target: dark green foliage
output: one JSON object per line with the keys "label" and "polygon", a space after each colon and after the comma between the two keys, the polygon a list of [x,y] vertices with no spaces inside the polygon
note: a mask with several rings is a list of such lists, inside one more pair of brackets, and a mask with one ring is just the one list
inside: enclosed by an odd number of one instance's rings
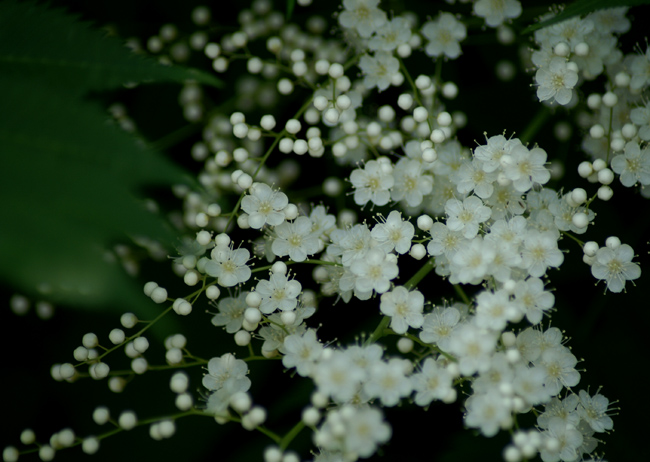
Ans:
{"label": "dark green foliage", "polygon": [[54,301],[82,306],[119,304],[119,311],[143,298],[134,295],[139,289],[126,277],[118,264],[106,262],[105,253],[111,244],[142,235],[158,240],[168,247],[175,243],[175,235],[160,217],[146,211],[138,195],[143,186],[162,186],[191,181],[180,168],[110,122],[106,110],[87,96],[92,92],[122,87],[125,82],[182,82],[190,78],[217,87],[219,80],[204,72],[172,66],[164,66],[152,59],[137,56],[116,40],[63,12],[34,2],[12,1],[0,2],[0,115],[0,202],[2,206],[2,224],[0,230],[0,279],[20,291],[33,294],[37,287],[46,288],[46,296]]}

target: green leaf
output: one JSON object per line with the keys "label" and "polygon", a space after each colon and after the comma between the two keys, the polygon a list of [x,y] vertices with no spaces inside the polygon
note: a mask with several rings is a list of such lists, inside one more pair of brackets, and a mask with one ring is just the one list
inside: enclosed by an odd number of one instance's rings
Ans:
{"label": "green leaf", "polygon": [[627,6],[629,7],[647,4],[650,4],[650,0],[579,0],[570,4],[559,14],[545,21],[529,26],[521,34],[527,34],[537,30],[569,19],[578,15],[583,16],[596,11],[603,9]]}
{"label": "green leaf", "polygon": [[110,38],[58,10],[52,10],[32,2],[0,1],[0,87],[4,90],[0,95],[0,202],[3,206],[0,227],[0,279],[22,293],[85,309],[112,307],[120,313],[129,308],[150,319],[161,310],[143,295],[140,285],[127,276],[115,258],[107,258],[112,244],[142,237],[158,241],[167,248],[176,243],[176,234],[162,218],[146,210],[141,196],[143,188],[193,182],[178,166],[110,122],[106,110],[97,103],[82,97],[85,93],[119,86],[126,82],[164,81],[181,82],[192,77],[204,83],[217,84],[218,80],[206,74],[176,67],[168,67],[132,54],[116,39]]}
{"label": "green leaf", "polygon": [[131,236],[146,236],[170,245],[176,237],[160,217],[146,211],[143,203],[131,193],[139,186],[188,182],[182,171],[158,154],[137,145],[132,136],[107,123],[108,117],[99,105],[83,100],[71,101],[67,94],[54,92],[31,82],[15,82],[8,76],[1,75],[0,86],[11,89],[0,94],[0,145],[2,149],[0,160],[0,201],[3,205],[0,233],[0,278],[28,293],[37,287],[49,287],[50,298],[67,303],[107,303],[115,298],[112,293],[120,287],[110,286],[123,272],[119,266],[105,261],[106,250],[110,244],[127,240]]}
{"label": "green leaf", "polygon": [[196,69],[189,69],[178,66],[165,66],[150,58],[135,54],[125,47],[120,39],[109,36],[59,9],[47,8],[32,1],[24,2],[5,0],[0,3],[0,73],[27,80],[41,80],[46,73],[49,87],[72,89],[77,96],[92,90],[102,90],[120,87],[127,83],[154,82],[183,82],[190,79],[212,86],[221,86],[221,81],[210,74]]}

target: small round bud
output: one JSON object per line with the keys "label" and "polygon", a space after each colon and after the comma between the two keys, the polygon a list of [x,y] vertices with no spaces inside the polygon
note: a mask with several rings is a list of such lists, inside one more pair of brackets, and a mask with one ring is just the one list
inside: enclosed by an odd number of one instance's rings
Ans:
{"label": "small round bud", "polygon": [[593,166],[590,161],[589,163],[588,161],[584,161],[579,164],[578,169],[578,173],[582,178],[586,178],[593,174],[594,172]]}
{"label": "small round bud", "polygon": [[290,326],[293,325],[296,319],[296,313],[292,311],[286,311],[281,313],[281,319],[282,323],[286,326]]}
{"label": "small round bud", "polygon": [[110,415],[108,408],[107,408],[103,406],[98,406],[93,412],[92,418],[97,425],[103,425],[109,421]]}
{"label": "small round bud", "polygon": [[588,44],[584,42],[581,42],[576,45],[574,50],[576,55],[579,56],[583,57],[588,55],[590,50],[590,48]]}
{"label": "small round bud", "polygon": [[167,299],[168,293],[167,295],[167,290],[161,287],[156,287],[152,292],[151,294],[151,298],[155,303],[159,304],[164,303]]}
{"label": "small round bud", "polygon": [[606,185],[608,185],[612,183],[615,177],[615,176],[612,170],[608,168],[603,168],[602,170],[598,171],[598,180],[601,184]]}
{"label": "small round bud", "polygon": [[571,197],[574,202],[576,205],[580,205],[584,203],[587,199],[587,195],[586,191],[582,188],[575,188],[571,193]]}
{"label": "small round bud", "polygon": [[397,348],[402,354],[406,354],[411,352],[412,351],[414,346],[414,342],[410,339],[405,337],[403,337],[398,340],[397,344]]}
{"label": "small round bud", "polygon": [[452,82],[446,82],[442,87],[442,94],[445,98],[450,99],[455,99],[458,94],[458,88],[456,84]]}
{"label": "small round bud", "polygon": [[404,110],[409,110],[410,108],[413,104],[413,96],[407,93],[402,93],[398,98],[398,99],[397,103],[400,108]]}
{"label": "small round bud", "polygon": [[197,284],[199,280],[199,276],[197,272],[192,270],[189,270],[184,274],[183,279],[185,284],[189,286],[193,286]]}
{"label": "small round bud", "polygon": [[18,461],[19,456],[19,452],[15,447],[11,446],[6,446],[3,451],[2,456],[4,462],[14,462]]}
{"label": "small round bud", "polygon": [[25,445],[29,445],[33,444],[36,440],[36,437],[34,431],[30,429],[26,429],[21,432],[20,439],[21,443]]}
{"label": "small round bud", "polygon": [[279,447],[274,446],[270,446],[265,449],[264,454],[264,462],[282,462],[282,452]]}
{"label": "small round bud", "polygon": [[92,378],[96,380],[100,380],[108,376],[109,372],[110,372],[110,368],[107,363],[99,362],[98,363],[92,364],[89,368],[89,373]]}
{"label": "small round bud", "polygon": [[82,451],[86,454],[90,455],[94,454],[98,451],[99,447],[99,441],[96,437],[90,436],[91,437],[86,437],[82,442]]}
{"label": "small round bud", "polygon": [[342,77],[344,74],[344,69],[342,65],[338,63],[332,63],[329,68],[328,73],[330,77],[334,79],[338,79]]}
{"label": "small round bud", "polygon": [[313,426],[317,425],[320,419],[320,413],[316,407],[308,406],[303,410],[302,415],[302,420],[305,424],[309,426]]}
{"label": "small round bud", "polygon": [[193,405],[193,400],[192,396],[188,393],[183,393],[178,395],[177,396],[175,402],[176,407],[180,410],[183,411],[189,410]]}
{"label": "small round bud", "polygon": [[[254,308],[258,308],[260,306],[262,298],[261,297],[257,292],[250,292],[246,297],[245,299],[247,306]],[[257,322],[252,320],[251,320],[251,322]]]}
{"label": "small round bud", "polygon": [[425,257],[427,253],[426,249],[423,244],[417,243],[410,248],[409,255],[417,260],[420,260]]}
{"label": "small round bud", "polygon": [[425,75],[420,75],[416,78],[415,83],[416,87],[421,90],[424,90],[432,86],[432,83],[431,78]]}
{"label": "small round bud", "polygon": [[602,98],[602,102],[605,106],[610,108],[615,106],[618,102],[618,96],[614,93],[610,91],[605,93]]}
{"label": "small round bud", "polygon": [[431,133],[430,137],[431,141],[432,141],[437,144],[440,143],[444,142],[446,138],[444,133],[442,130],[438,129],[434,129]]}
{"label": "small round bud", "polygon": [[92,333],[88,333],[83,336],[82,341],[82,345],[87,348],[89,349],[91,348],[95,348],[98,344],[98,339],[96,334]]}
{"label": "small round bud", "polygon": [[616,236],[611,236],[606,239],[606,246],[611,249],[615,250],[621,246],[621,240]]}
{"label": "small round bud", "polygon": [[219,298],[221,292],[218,286],[214,285],[206,287],[206,292],[205,292],[208,299],[213,300],[215,300]]}
{"label": "small round bud", "polygon": [[424,214],[420,216],[419,216],[417,220],[417,225],[419,229],[423,231],[427,231],[431,230],[434,223],[433,219],[428,215]]}
{"label": "small round bud", "polygon": [[[262,318],[262,315],[258,308],[249,306],[244,312],[244,319],[250,323],[252,324],[256,324],[260,322]],[[257,295],[255,292],[251,292],[254,293]],[[248,296],[247,299],[248,301]]]}
{"label": "small round bud", "polygon": [[147,371],[148,367],[148,363],[146,359],[142,357],[138,357],[138,358],[133,359],[131,363],[131,368],[135,373],[140,375],[145,373]]}
{"label": "small round bud", "polygon": [[583,249],[584,254],[591,257],[595,256],[599,248],[599,245],[594,241],[589,241],[584,244]]}
{"label": "small round bud", "polygon": [[170,364],[179,364],[182,362],[183,358],[183,353],[181,349],[179,348],[171,347],[173,348],[170,348],[166,351],[165,356],[166,361]]}
{"label": "small round bud", "polygon": [[595,139],[599,139],[603,137],[605,135],[605,131],[602,125],[598,124],[594,124],[590,129],[590,136]]}
{"label": "small round bud", "polygon": [[133,340],[133,346],[136,351],[141,354],[145,353],[149,347],[149,342],[147,338],[145,337],[140,336]]}
{"label": "small round bud", "polygon": [[174,301],[173,306],[173,310],[178,314],[184,316],[189,315],[192,311],[192,305],[184,299],[180,298],[179,298]]}
{"label": "small round bud", "polygon": [[607,166],[606,162],[602,159],[596,159],[593,163],[593,170],[596,172],[598,172],[603,169],[607,167]]}
{"label": "small round bud", "polygon": [[55,455],[55,451],[52,447],[48,445],[43,445],[45,446],[41,446],[38,452],[39,454],[39,458],[44,462],[48,462],[52,460],[53,459]]}
{"label": "small round bud", "polygon": [[280,261],[276,261],[273,265],[272,264],[271,271],[273,274],[284,275],[287,273],[287,266],[284,262]]}
{"label": "small round bud", "polygon": [[119,417],[118,422],[119,425],[122,429],[127,431],[132,429],[137,425],[137,419],[136,414],[132,411],[123,411]]}
{"label": "small round bud", "polygon": [[435,149],[429,147],[429,148],[424,149],[422,152],[422,159],[424,162],[431,163],[436,161],[438,157],[437,153]]}
{"label": "small round bud", "polygon": [[238,346],[246,346],[250,344],[251,340],[251,334],[245,330],[240,330],[235,334],[234,338],[235,342]]}
{"label": "small round bud", "polygon": [[579,213],[574,214],[572,218],[572,223],[579,229],[583,229],[587,227],[589,223],[588,217],[586,213],[582,212],[577,212]]}
{"label": "small round bud", "polygon": [[612,188],[606,185],[602,185],[599,189],[598,188],[597,195],[599,199],[604,201],[608,201],[612,198],[613,194],[613,192]]}
{"label": "small round bud", "polygon": [[420,106],[416,107],[413,111],[413,117],[416,122],[423,122],[427,120],[428,116],[428,112],[425,107]]}
{"label": "small round bud", "polygon": [[232,408],[236,411],[240,413],[244,413],[250,410],[252,403],[252,398],[248,393],[244,392],[237,392],[230,397],[230,404]]}
{"label": "small round bud", "polygon": [[125,339],[125,334],[123,330],[121,329],[117,329],[117,328],[112,330],[109,334],[109,340],[115,345],[117,345],[123,343]]}
{"label": "small round bud", "polygon": [[208,245],[212,239],[211,233],[205,230],[202,230],[197,233],[196,238],[197,243],[203,246]]}
{"label": "small round bud", "polygon": [[565,42],[561,42],[557,43],[553,49],[554,54],[557,56],[561,57],[565,57],[569,56],[571,50],[570,49],[569,45]]}
{"label": "small round bud", "polygon": [[249,128],[247,127],[249,126],[244,123],[238,123],[233,126],[233,135],[237,138],[242,139],[246,138]]}
{"label": "small round bud", "polygon": [[75,374],[76,373],[75,369],[73,365],[69,363],[63,363],[60,367],[59,372],[62,379],[65,380],[71,379]]}
{"label": "small round bud", "polygon": [[308,150],[308,145],[306,141],[301,139],[299,139],[294,142],[293,148],[293,152],[298,155],[302,155],[305,154]]}
{"label": "small round bud", "polygon": [[73,355],[76,361],[81,362],[82,362],[87,360],[89,355],[89,350],[83,346],[79,346],[74,350]]}
{"label": "small round bud", "polygon": [[286,122],[285,127],[286,131],[291,134],[297,134],[301,129],[301,123],[296,119],[290,119]]}
{"label": "small round bud", "polygon": [[189,378],[185,372],[177,372],[171,377],[170,384],[170,388],[173,392],[178,394],[186,392],[189,385]]}
{"label": "small round bud", "polygon": [[614,80],[615,81],[615,85],[620,88],[624,88],[628,87],[631,81],[631,79],[630,75],[625,72],[621,71],[622,72],[617,73]]}
{"label": "small round bud", "polygon": [[590,95],[589,95],[587,99],[587,105],[590,109],[595,110],[599,108],[601,103],[602,103],[602,99],[601,95],[594,93]]}
{"label": "small round bud", "polygon": [[125,328],[129,329],[134,327],[138,321],[138,319],[136,315],[132,313],[125,313],[121,316],[120,321],[121,325]]}

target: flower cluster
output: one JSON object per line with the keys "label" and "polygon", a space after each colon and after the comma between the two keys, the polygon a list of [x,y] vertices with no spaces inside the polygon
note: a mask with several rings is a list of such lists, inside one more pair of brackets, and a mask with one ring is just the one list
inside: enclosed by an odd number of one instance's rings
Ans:
{"label": "flower cluster", "polygon": [[[203,127],[192,149],[200,188],[179,187],[174,190],[185,205],[175,221],[191,243],[173,263],[173,270],[192,293],[175,296],[153,281],[144,286],[148,298],[185,317],[201,304],[212,305],[215,334],[235,343],[231,351],[211,351],[204,355],[190,353],[184,336],[167,338],[164,364],[157,369],[203,366],[203,394],[198,403],[188,389],[188,375],[176,372],[169,382],[182,415],[201,415],[221,423],[234,422],[271,438],[265,461],[351,461],[373,457],[394,433],[384,408],[412,405],[415,409],[461,401],[464,425],[488,437],[507,430],[513,437],[502,453],[506,462],[517,462],[540,456],[544,462],[585,460],[597,456],[601,435],[613,429],[613,409],[605,395],[581,386],[582,372],[563,332],[549,322],[556,308],[555,282],[572,246],[580,248],[584,273],[604,282],[606,292],[621,293],[642,275],[632,247],[613,235],[602,244],[582,240],[596,225],[596,212],[613,198],[616,175],[623,186],[650,185],[650,106],[641,102],[650,80],[649,54],[625,56],[618,48],[618,36],[631,29],[625,8],[608,9],[541,28],[535,33],[536,48],[531,55],[542,114],[547,118],[550,103],[581,110],[578,123],[585,135],[581,147],[591,158],[578,166],[578,177],[599,185],[591,197],[581,185],[564,184],[555,154],[542,137],[535,143],[539,120],[519,136],[485,132],[484,142],[469,144],[462,135],[468,117],[452,105],[463,84],[442,81],[441,69],[463,59],[464,39],[487,30],[507,45],[508,23],[522,15],[522,4],[515,0],[472,2],[465,12],[483,18],[480,32],[467,17],[440,10],[422,25],[413,13],[388,15],[377,0],[343,0],[332,36],[326,18],[314,15],[303,30],[272,10],[269,0],[258,0],[241,14],[237,31],[216,37],[207,7],[194,9],[191,48],[219,74],[245,59],[249,81],[238,83],[232,114],[203,111],[214,105],[195,83],[187,83],[180,99],[186,119]],[[314,389],[297,424],[284,435],[273,432],[263,405],[254,405],[254,396],[267,386],[256,362],[269,360]],[[77,364],[61,363],[51,370],[55,379],[72,381],[83,373],[99,380],[109,377],[113,391],[122,391],[128,382],[112,370],[96,336],[88,335],[75,353]],[[125,348],[134,375],[149,372],[147,327],[128,336],[120,327],[110,334],[111,343]],[[354,325],[329,311],[335,303],[376,323],[346,340]],[[583,98],[578,87],[605,74],[607,91]],[[310,455],[293,452],[291,444],[305,428],[315,449]],[[170,437],[174,427],[162,419],[151,432],[155,439]],[[419,62],[436,63],[436,74],[410,75]],[[118,424],[124,431],[138,425],[135,414],[127,414]],[[122,318],[122,328],[132,330],[138,320],[133,314]],[[286,99],[298,103],[293,114],[280,109]],[[61,450],[69,438],[58,437],[48,448]],[[5,449],[4,460],[17,460],[17,448]],[[455,298],[441,296],[448,284],[454,288]],[[519,423],[534,422],[527,430]]]}

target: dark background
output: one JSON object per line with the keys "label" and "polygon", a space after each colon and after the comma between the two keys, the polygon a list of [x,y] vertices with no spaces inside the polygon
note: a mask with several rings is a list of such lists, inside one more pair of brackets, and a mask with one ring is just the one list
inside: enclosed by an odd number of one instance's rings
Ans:
{"label": "dark background", "polygon": [[[614,433],[602,436],[608,460],[634,460],[648,454],[642,429],[649,410],[643,387],[649,349],[646,326],[650,325],[647,284],[649,208],[645,198],[615,182],[615,207],[595,201],[596,225],[585,236],[602,244],[608,235],[617,235],[636,250],[644,273],[624,294],[603,294],[604,284],[595,285],[578,245],[566,238],[561,246],[568,251],[561,272],[550,270],[551,286],[555,288],[556,309],[551,324],[565,331],[576,358],[584,358],[581,385],[593,393],[600,387],[613,404]],[[174,413],[174,395],[168,388],[170,372],[150,372],[130,383],[123,394],[115,395],[107,389],[106,381],[97,382],[87,379],[75,384],[53,382],[48,372],[53,363],[70,361],[85,332],[94,331],[102,340],[119,323],[120,307],[98,307],[85,311],[59,306],[52,320],[42,321],[32,312],[20,318],[7,309],[12,288],[1,286],[5,308],[0,310],[1,350],[6,354],[2,372],[1,447],[11,444],[20,447],[19,436],[23,428],[31,427],[42,442],[61,428],[71,427],[80,437],[108,430],[92,423],[92,411],[96,405],[108,405],[114,418],[124,409],[134,409],[142,419]],[[498,82],[493,70],[497,57],[518,61],[519,46],[495,47],[493,31],[474,30],[463,49],[463,57],[443,66],[443,79],[456,81],[460,88],[459,98],[447,104],[450,110],[466,110],[470,125],[458,134],[463,145],[472,147],[483,141],[483,134],[521,134],[540,106],[530,85],[533,76],[519,71],[515,84]],[[463,428],[460,406],[436,404],[425,412],[410,405],[385,410],[393,429],[393,440],[372,459],[391,460],[408,459],[416,461],[501,460],[501,450],[509,439],[504,433],[490,440]],[[177,434],[168,441],[154,442],[145,427],[104,440],[94,460],[259,460],[263,449],[271,441],[257,432],[247,432],[236,424],[218,425],[206,418],[192,417],[177,421]],[[121,37],[140,37],[143,43],[165,23],[175,23],[181,33],[193,31],[189,13],[198,2],[165,2],[125,1],[95,2],[54,0],[51,5],[64,6],[97,26],[110,25]],[[313,387],[307,381],[291,380],[275,363],[251,362],[252,396],[269,411],[268,427],[282,435],[297,421]],[[128,92],[114,92],[94,96],[102,101],[124,100],[144,137],[154,141],[185,125],[177,105],[178,85],[157,85]],[[207,358],[233,350],[243,357],[247,352],[210,324],[206,306],[197,306],[191,317],[176,321],[153,334],[148,359],[153,363],[164,363],[162,348],[156,351],[156,341],[173,332],[186,333],[191,351]],[[548,121],[532,140],[565,163],[567,184],[584,187],[591,195],[596,189],[574,174],[577,165],[583,158],[579,150],[581,135],[576,128],[570,141],[559,144],[552,135],[553,123]],[[356,331],[374,329],[375,317],[370,304],[358,306],[341,304],[330,307],[331,299],[320,304]],[[168,289],[183,289],[165,264],[146,264],[139,279],[168,281]],[[196,136],[182,140],[167,150],[170,156],[190,169],[198,169],[187,154]],[[234,30],[236,16],[215,1],[213,10],[218,29]],[[634,9],[633,32],[623,40],[627,51],[642,38],[644,9]],[[292,445],[306,459],[311,446],[306,430]],[[58,453],[55,460],[85,460],[89,458],[77,448]],[[431,297],[454,296],[440,281],[431,288]],[[437,9],[424,2],[414,2],[422,17],[435,15]],[[198,367],[191,372],[190,391],[199,390],[202,371]],[[413,73],[434,71],[432,62],[413,63]],[[552,120],[572,120],[565,110],[558,107]],[[109,362],[114,370],[129,367],[126,361],[120,367],[117,353]],[[202,68],[209,64],[197,55],[188,64]],[[302,24],[306,16],[298,6],[292,20]],[[531,22],[531,16],[514,23],[520,29]],[[398,94],[388,91],[381,97],[393,102]],[[385,9],[393,8],[399,15],[401,2],[390,3]],[[544,10],[543,2],[537,2],[536,13]],[[231,84],[238,76],[225,76]],[[415,267],[402,269],[406,273],[416,271]],[[37,460],[36,454],[20,460]],[[169,208],[179,206],[170,198]],[[283,3],[275,7],[284,12]]]}

